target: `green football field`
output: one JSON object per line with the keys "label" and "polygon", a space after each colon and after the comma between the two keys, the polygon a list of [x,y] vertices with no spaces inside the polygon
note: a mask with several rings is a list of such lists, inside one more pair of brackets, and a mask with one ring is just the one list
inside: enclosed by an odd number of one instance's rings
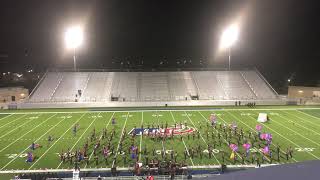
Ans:
{"label": "green football field", "polygon": [[[10,170],[63,169],[69,169],[74,167],[73,162],[62,162],[59,157],[59,153],[69,150],[73,152],[82,148],[95,129],[96,139],[89,143],[88,157],[89,163],[81,161],[79,165],[83,169],[108,168],[115,166],[120,168],[132,166],[137,159],[132,159],[128,149],[133,143],[139,150],[138,160],[144,164],[148,159],[149,163],[152,159],[165,160],[171,160],[172,156],[179,163],[184,162],[189,166],[197,167],[222,164],[231,165],[251,165],[253,156],[261,158],[260,162],[266,164],[291,163],[301,161],[320,159],[320,108],[291,108],[279,106],[270,108],[266,106],[255,109],[241,108],[227,108],[183,110],[132,110],[128,111],[124,108],[119,111],[62,110],[5,111],[0,114],[0,170],[4,172]],[[209,116],[216,113],[218,123],[227,125],[236,122],[238,131],[243,128],[244,136],[249,143],[253,142],[253,137],[247,137],[250,131],[255,135],[258,113],[268,113],[270,121],[263,124],[262,133],[272,133],[273,139],[270,147],[273,153],[272,157],[263,154],[257,146],[251,149],[248,158],[244,157],[245,151],[242,147],[243,137],[239,146],[235,161],[229,158],[231,153],[228,143],[237,144],[237,135],[225,137],[224,132],[218,125],[215,129],[210,126]],[[195,135],[177,135],[164,141],[153,139],[147,136],[136,135],[134,138],[128,134],[133,128],[148,127],[173,127],[182,124],[195,130]],[[114,152],[105,160],[101,152],[94,156],[92,150],[95,142],[101,138],[101,148],[110,142],[110,146],[114,148]],[[31,163],[26,162],[28,152],[32,152],[36,159]],[[290,146],[293,151],[293,158],[286,159],[285,153]],[[276,158],[276,145],[280,146],[281,153],[280,162]],[[34,150],[29,149],[32,142],[43,146]],[[108,137],[102,138],[102,131],[106,127]],[[80,124],[76,134],[72,133],[75,124]],[[126,133],[121,147],[119,143],[122,133]],[[47,136],[52,136],[53,140],[49,145]],[[115,134],[110,141],[110,135],[114,129]],[[112,124],[112,118],[116,118],[116,123]],[[208,144],[212,148],[208,152]],[[221,134],[220,141],[217,134]]]}

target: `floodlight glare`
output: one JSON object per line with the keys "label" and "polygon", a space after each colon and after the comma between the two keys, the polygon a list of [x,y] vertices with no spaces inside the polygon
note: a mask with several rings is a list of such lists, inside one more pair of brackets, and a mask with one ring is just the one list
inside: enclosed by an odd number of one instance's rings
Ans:
{"label": "floodlight glare", "polygon": [[228,68],[230,71],[231,67],[231,48],[237,40],[238,39],[239,29],[238,24],[233,24],[228,27],[227,28],[222,34],[220,41],[220,48],[223,49],[228,49],[228,63],[229,61]]}
{"label": "floodlight glare", "polygon": [[229,26],[222,34],[220,44],[222,48],[229,48],[237,41],[239,32],[239,28],[237,24],[233,24]]}
{"label": "floodlight glare", "polygon": [[74,66],[74,71],[76,71],[76,48],[77,48],[82,44],[83,38],[83,31],[81,27],[79,26],[75,26],[68,28],[65,34],[65,40],[67,48],[73,48],[74,56],[73,54]]}
{"label": "floodlight glare", "polygon": [[68,29],[67,30],[65,34],[65,39],[67,47],[68,48],[75,48],[79,47],[82,43],[83,39],[83,31],[81,27],[79,26],[73,26],[75,27],[71,27]]}

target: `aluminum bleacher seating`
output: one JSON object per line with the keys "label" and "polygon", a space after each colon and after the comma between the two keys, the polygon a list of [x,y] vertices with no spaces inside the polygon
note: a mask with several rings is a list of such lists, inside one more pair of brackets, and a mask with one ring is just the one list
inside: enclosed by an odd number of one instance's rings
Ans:
{"label": "aluminum bleacher seating", "polygon": [[[135,102],[152,101],[183,101],[190,100],[195,97],[200,100],[246,100],[269,99],[277,99],[277,94],[261,75],[256,71],[185,71],[181,72],[48,72],[30,96],[29,102],[98,102],[121,101]],[[81,92],[79,95],[79,89]]]}

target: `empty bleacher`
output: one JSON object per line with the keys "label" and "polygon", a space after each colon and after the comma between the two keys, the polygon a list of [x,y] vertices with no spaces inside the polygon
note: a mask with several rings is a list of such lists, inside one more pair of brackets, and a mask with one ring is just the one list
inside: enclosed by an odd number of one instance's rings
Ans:
{"label": "empty bleacher", "polygon": [[256,71],[242,71],[242,72],[244,79],[246,79],[251,86],[257,97],[257,99],[272,99],[276,98],[276,92],[271,88],[273,87],[269,86],[267,82],[262,79]]}
{"label": "empty bleacher", "polygon": [[191,78],[190,73],[191,72],[168,72],[168,83],[170,91],[170,96],[172,100],[190,100],[190,97],[193,96],[197,96],[197,93],[194,85]]}
{"label": "empty bleacher", "polygon": [[213,71],[194,71],[196,72],[191,72],[195,81],[195,83],[197,86],[199,90],[199,99],[204,100],[223,100],[227,98],[227,94],[226,93],[222,87],[221,83],[217,77],[217,72]]}
{"label": "empty bleacher", "polygon": [[114,73],[112,72],[93,72],[92,74],[91,72],[90,78],[86,87],[83,92],[82,96],[80,99],[80,101],[90,102],[103,101],[109,101],[110,97],[111,87]]}
{"label": "empty bleacher", "polygon": [[168,73],[166,72],[143,72],[145,73],[140,73],[139,79],[140,83],[140,99],[146,101],[166,101],[171,100],[170,93],[169,95],[170,91],[168,81]]}
{"label": "empty bleacher", "polygon": [[[259,73],[255,71],[187,71],[183,72],[49,72],[46,75],[30,96],[30,102],[97,102],[120,101],[136,102],[141,101],[184,101],[193,99],[206,100],[246,100],[269,99],[277,99],[277,94]],[[77,92],[81,90],[81,95]]]}
{"label": "empty bleacher", "polygon": [[54,92],[52,97],[52,101],[65,101],[67,102],[72,101],[70,102],[75,101],[76,98],[77,100],[76,94],[78,94],[78,90],[80,90],[83,92],[88,82],[90,76],[88,75],[91,73],[85,72],[75,72],[73,73],[65,72],[61,74],[63,77],[61,81]]}
{"label": "empty bleacher", "polygon": [[232,100],[233,99],[245,99],[249,100],[251,99],[255,99],[255,95],[249,87],[249,86],[245,80],[244,80],[239,71],[220,71],[218,72],[217,73],[217,79],[220,83],[222,88],[226,94],[226,99]]}
{"label": "empty bleacher", "polygon": [[137,85],[138,81],[138,77],[139,73],[135,72],[115,72],[114,77],[114,78],[111,89],[111,95],[112,97],[116,97],[121,101],[137,101],[138,99],[138,87]]}
{"label": "empty bleacher", "polygon": [[52,96],[58,85],[63,77],[63,73],[57,72],[48,72],[42,81],[37,88],[35,93],[33,93],[30,99],[30,101],[39,102],[47,102],[51,100]]}

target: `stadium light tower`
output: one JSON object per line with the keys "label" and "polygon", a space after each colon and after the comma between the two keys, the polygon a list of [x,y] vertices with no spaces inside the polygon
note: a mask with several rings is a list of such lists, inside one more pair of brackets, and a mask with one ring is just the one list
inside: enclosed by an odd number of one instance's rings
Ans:
{"label": "stadium light tower", "polygon": [[224,49],[228,49],[228,56],[229,64],[228,68],[230,71],[231,55],[231,48],[237,40],[238,38],[239,32],[239,28],[237,24],[233,24],[227,27],[227,28],[222,34],[220,41],[220,47]]}
{"label": "stadium light tower", "polygon": [[82,44],[83,38],[83,31],[81,27],[79,26],[74,26],[69,28],[68,28],[65,34],[65,40],[67,48],[72,48],[73,50],[74,69],[75,72],[76,70],[76,48],[77,48]]}

